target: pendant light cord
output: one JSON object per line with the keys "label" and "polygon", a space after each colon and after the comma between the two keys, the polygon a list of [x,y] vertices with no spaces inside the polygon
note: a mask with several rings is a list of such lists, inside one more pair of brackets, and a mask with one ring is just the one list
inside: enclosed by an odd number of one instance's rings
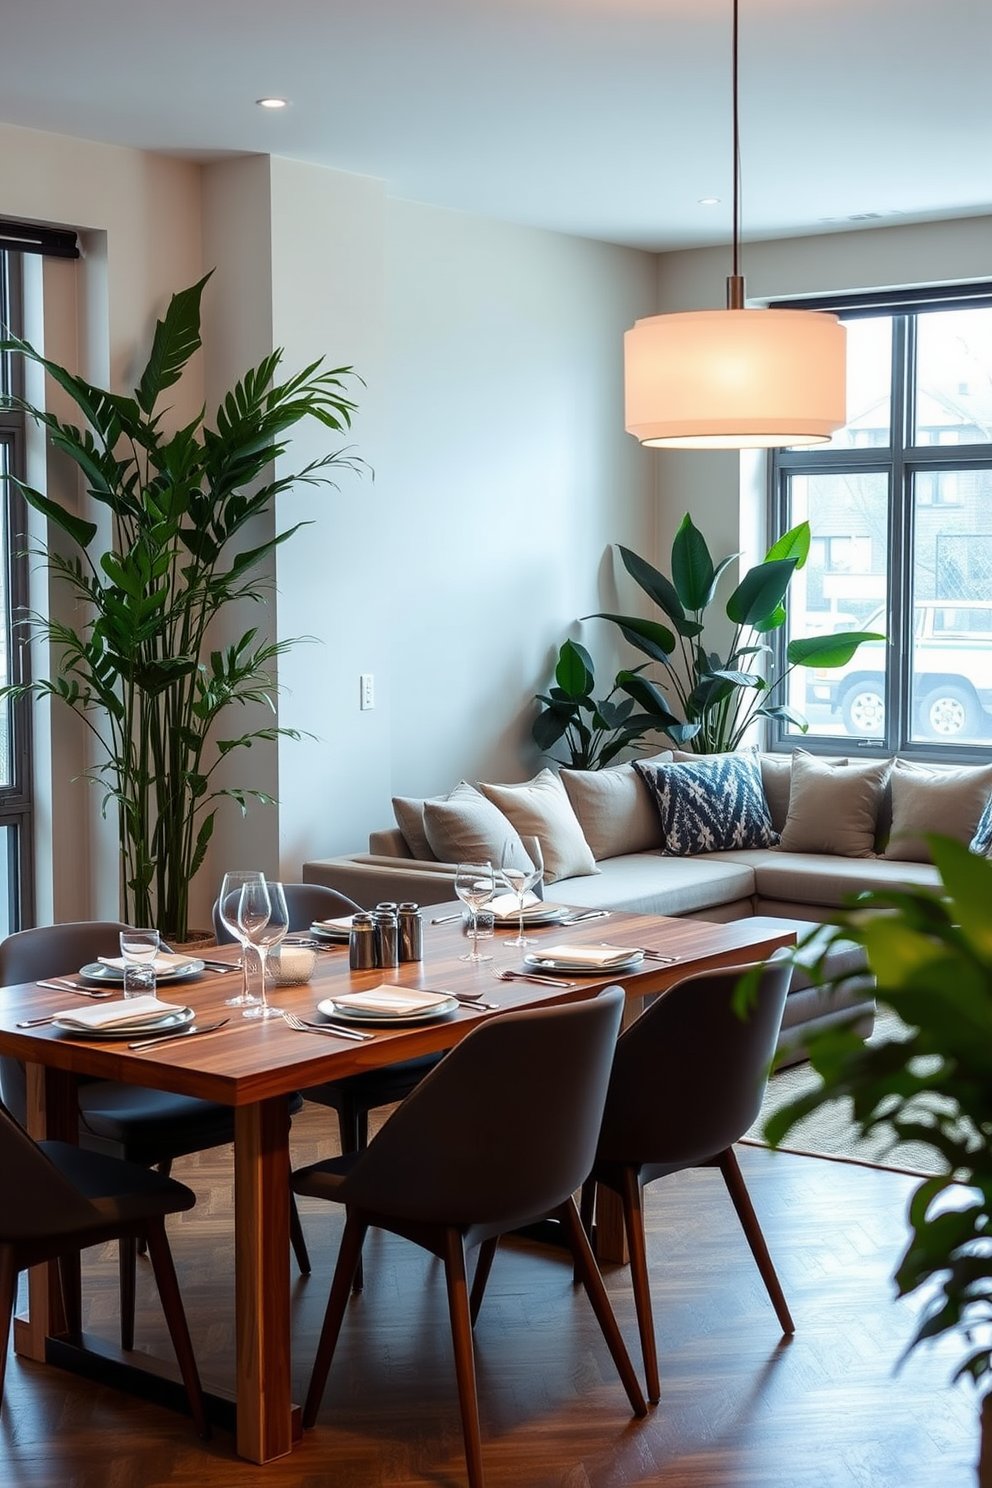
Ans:
{"label": "pendant light cord", "polygon": [[743,277],[740,272],[741,194],[741,177],[738,76],[739,42],[739,0],[733,0],[732,47],[732,104],[733,126],[733,173],[732,274],[727,283],[727,308],[735,309],[744,307],[744,292]]}

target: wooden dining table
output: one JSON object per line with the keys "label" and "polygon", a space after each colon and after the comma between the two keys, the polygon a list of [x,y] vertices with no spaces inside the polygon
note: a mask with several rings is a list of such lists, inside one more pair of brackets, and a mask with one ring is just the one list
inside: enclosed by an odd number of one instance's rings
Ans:
{"label": "wooden dining table", "polygon": [[[461,959],[468,947],[458,904],[425,909],[424,959],[384,971],[350,971],[346,945],[318,951],[314,976],[306,984],[275,987],[268,996],[280,1009],[314,1020],[320,1000],[388,983],[481,998],[494,1012],[462,1003],[445,1019],[381,1027],[365,1042],[295,1031],[282,1018],[248,1019],[225,1001],[237,991],[240,972],[205,974],[194,981],[160,984],[159,997],[194,1008],[198,1024],[228,1018],[216,1031],[134,1052],[125,1041],[69,1036],[49,1025],[20,1029],[17,1023],[67,1009],[80,999],[30,983],[0,989],[0,1052],[25,1061],[28,1075],[28,1126],[33,1135],[78,1140],[77,1079],[89,1076],[178,1092],[234,1107],[236,1373],[234,1411],[237,1452],[259,1464],[289,1453],[301,1436],[300,1415],[291,1398],[289,1190],[290,1158],[287,1095],[305,1087],[451,1047],[482,1021],[506,1010],[579,1000],[619,982],[634,1013],[643,997],[662,992],[690,972],[767,958],[777,947],[794,943],[794,930],[739,920],[725,924],[613,912],[607,917],[529,930],[535,949],[560,942],[588,946],[605,942],[648,950],[634,970],[563,976],[559,984],[495,980],[493,968],[524,970],[523,952],[506,944],[515,929],[501,929],[484,945],[494,960],[475,964]],[[15,1347],[21,1355],[126,1382],[122,1368],[107,1376],[106,1361],[63,1312],[53,1266],[30,1273],[28,1314],[15,1322]],[[236,946],[209,951],[210,958],[237,959]]]}

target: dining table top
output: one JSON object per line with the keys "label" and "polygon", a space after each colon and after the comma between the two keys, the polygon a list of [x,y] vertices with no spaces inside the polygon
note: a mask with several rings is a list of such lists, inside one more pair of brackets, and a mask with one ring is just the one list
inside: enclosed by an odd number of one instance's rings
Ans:
{"label": "dining table top", "polygon": [[[529,951],[564,943],[591,948],[604,942],[646,950],[644,960],[631,970],[562,975],[559,984],[496,980],[492,970],[527,971],[523,951],[508,944],[516,925],[498,929],[494,938],[480,943],[493,959],[476,964],[461,959],[469,946],[456,902],[424,910],[424,958],[389,969],[351,970],[347,944],[331,944],[316,952],[316,968],[308,983],[271,988],[268,1000],[280,1010],[315,1020],[320,1000],[389,984],[480,999],[486,1009],[461,1002],[445,1019],[362,1028],[375,1036],[364,1042],[296,1031],[281,1018],[245,1018],[241,1007],[226,1004],[239,989],[240,972],[205,972],[194,980],[159,982],[159,998],[194,1008],[197,1024],[228,1020],[213,1032],[163,1041],[161,1045],[135,1052],[126,1041],[74,1036],[50,1025],[18,1029],[18,1023],[72,1008],[78,997],[30,983],[0,989],[0,1044],[7,1054],[56,1069],[174,1091],[239,1107],[327,1080],[331,1066],[335,1078],[454,1046],[478,1022],[507,1010],[582,999],[618,982],[632,999],[663,991],[685,975],[710,967],[761,959],[795,938],[783,921],[781,931],[770,929],[768,920],[752,930],[748,919],[719,923],[616,912],[568,925],[528,926]],[[212,948],[209,959],[238,961],[238,946]],[[68,967],[63,975],[78,979],[79,968]]]}

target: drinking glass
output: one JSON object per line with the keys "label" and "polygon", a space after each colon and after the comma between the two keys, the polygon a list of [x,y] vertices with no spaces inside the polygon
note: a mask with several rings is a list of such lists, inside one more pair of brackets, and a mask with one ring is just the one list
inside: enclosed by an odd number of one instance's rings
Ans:
{"label": "drinking glass", "polygon": [[472,962],[481,962],[491,960],[493,956],[478,952],[478,911],[492,900],[495,890],[495,880],[492,862],[484,863],[466,863],[458,865],[454,884],[456,895],[472,912],[472,950],[458,958]]}
{"label": "drinking glass", "polygon": [[153,928],[129,928],[120,932],[120,948],[124,963],[123,996],[127,998],[156,994],[155,960],[160,947],[160,932]]}
{"label": "drinking glass", "polygon": [[543,856],[539,839],[534,836],[522,836],[521,840],[529,862],[529,866],[521,866],[519,854],[514,855],[513,845],[509,844],[504,848],[501,873],[518,903],[518,932],[516,936],[506,941],[507,945],[521,947],[534,943],[524,935],[524,900],[527,892],[541,880],[544,872]]}
{"label": "drinking glass", "polygon": [[282,1017],[281,1010],[268,1004],[266,989],[266,961],[269,950],[281,943],[289,928],[289,918],[282,883],[262,879],[257,882],[247,882],[242,887],[238,904],[238,926],[247,943],[256,949],[261,966],[260,985],[260,998],[242,1011],[245,1018]]}
{"label": "drinking glass", "polygon": [[248,944],[238,924],[238,908],[241,889],[246,883],[264,881],[263,872],[256,870],[235,870],[225,874],[222,882],[218,904],[218,912],[222,923],[241,945],[242,990],[239,994],[225,1000],[227,1005],[243,1006],[254,1001],[254,997],[249,988],[248,963]]}

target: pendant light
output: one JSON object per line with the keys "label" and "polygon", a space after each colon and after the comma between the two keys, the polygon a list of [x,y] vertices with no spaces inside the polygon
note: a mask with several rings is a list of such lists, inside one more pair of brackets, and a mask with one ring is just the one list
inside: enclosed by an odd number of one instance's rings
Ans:
{"label": "pendant light", "polygon": [[738,0],[733,0],[732,78],[733,82],[733,271],[727,280],[727,309],[665,314],[638,320],[625,335],[625,426],[643,445],[664,448],[741,448],[822,443],[846,422],[846,330],[835,316],[824,312],[744,308],[744,280],[740,270],[740,155],[738,93]]}

